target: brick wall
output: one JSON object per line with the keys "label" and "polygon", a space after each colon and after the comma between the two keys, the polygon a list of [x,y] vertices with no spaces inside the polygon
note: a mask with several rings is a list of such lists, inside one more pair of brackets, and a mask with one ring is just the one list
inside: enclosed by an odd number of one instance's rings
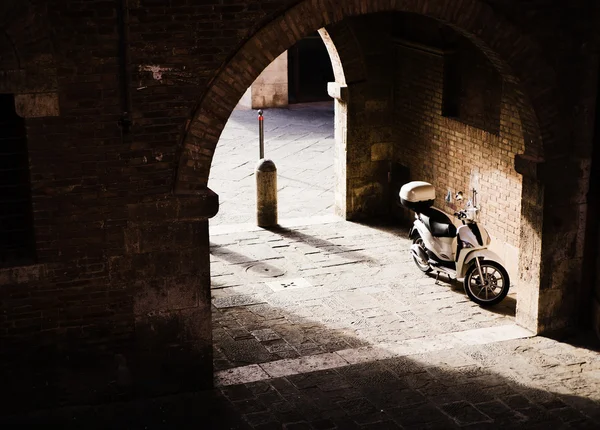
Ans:
{"label": "brick wall", "polygon": [[[129,38],[132,42],[130,73],[131,110],[124,103],[119,65],[118,2],[82,2],[58,1],[28,5],[13,10],[6,20],[0,19],[19,57],[18,61],[0,54],[0,90],[30,99],[29,104],[21,107],[27,131],[37,261],[32,265],[0,268],[0,366],[4,386],[12,393],[9,400],[0,404],[0,413],[30,408],[108,400],[133,392],[151,394],[185,387],[210,386],[212,379],[207,218],[216,212],[216,196],[207,193],[175,198],[172,194],[175,160],[183,126],[202,90],[200,79],[158,82],[136,62],[141,51],[148,65],[167,60],[150,33],[160,27],[165,34],[171,28],[163,7],[144,9],[155,14],[148,25],[136,24],[135,14],[144,8],[139,2],[131,2]],[[134,123],[129,134],[123,134],[119,123],[123,110],[130,110]],[[235,43],[226,48],[209,47],[219,64]],[[132,383],[119,387],[118,366],[130,373]],[[43,27],[32,18],[33,14],[53,30],[51,34],[35,35]],[[57,103],[40,110],[39,96],[46,95]],[[173,31],[173,38],[190,47],[192,40]],[[178,376],[178,369],[189,369],[193,361],[194,371]],[[200,56],[211,73],[216,66]],[[168,56],[179,55],[174,41]],[[149,74],[150,86],[138,80]],[[181,17],[187,13],[182,2]]]}
{"label": "brick wall", "polygon": [[[478,192],[478,202],[482,207],[481,220],[495,238],[504,241],[516,249],[519,245],[521,190],[521,177],[514,169],[514,156],[524,151],[524,142],[518,110],[512,103],[511,90],[509,83],[502,86],[499,74],[495,80],[490,78],[494,68],[471,47],[463,43],[459,48],[462,63],[458,69],[472,70],[462,78],[477,80],[471,88],[488,88],[494,83],[499,86],[489,89],[503,95],[497,98],[499,115],[497,119],[473,118],[465,107],[466,117],[452,118],[443,115],[444,88],[444,51],[427,52],[419,46],[408,46],[398,42],[395,53],[396,57],[395,94],[396,130],[395,161],[410,168],[410,179],[430,181],[436,188],[436,206],[451,214],[459,207],[455,203],[447,204],[444,199],[449,189],[453,197],[457,191],[462,191],[470,197],[473,186]],[[477,97],[481,92],[463,92],[463,96]],[[460,101],[465,105],[471,102],[481,105],[481,100],[467,100]],[[497,122],[498,134],[494,133],[494,122]]]}

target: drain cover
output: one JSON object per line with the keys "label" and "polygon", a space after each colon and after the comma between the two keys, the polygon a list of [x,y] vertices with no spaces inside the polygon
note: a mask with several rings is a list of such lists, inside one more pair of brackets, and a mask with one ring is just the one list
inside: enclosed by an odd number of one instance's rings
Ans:
{"label": "drain cover", "polygon": [[265,263],[257,263],[246,268],[246,272],[263,277],[278,277],[284,275],[285,271],[275,266]]}
{"label": "drain cover", "polygon": [[277,281],[269,282],[265,283],[274,291],[281,291],[295,289],[310,287],[311,285],[306,279],[300,278],[294,279],[285,279]]}

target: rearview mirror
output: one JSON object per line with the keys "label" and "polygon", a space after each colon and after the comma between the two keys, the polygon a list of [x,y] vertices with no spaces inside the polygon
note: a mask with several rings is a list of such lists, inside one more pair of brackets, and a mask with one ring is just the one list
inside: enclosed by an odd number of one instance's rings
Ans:
{"label": "rearview mirror", "polygon": [[462,192],[458,192],[455,197],[456,200],[458,201],[462,201],[463,199],[463,194]]}

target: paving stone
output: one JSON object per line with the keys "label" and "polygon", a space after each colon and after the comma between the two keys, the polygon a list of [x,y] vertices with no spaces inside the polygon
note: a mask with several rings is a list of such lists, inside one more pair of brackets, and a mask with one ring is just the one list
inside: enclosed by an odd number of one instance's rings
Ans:
{"label": "paving stone", "polygon": [[227,308],[264,303],[265,301],[258,295],[237,295],[235,296],[231,296],[221,297],[217,298],[212,301],[213,305],[218,308]]}
{"label": "paving stone", "polygon": [[377,411],[377,408],[370,402],[365,398],[359,398],[358,399],[346,400],[337,403],[349,416],[359,415],[357,414],[373,413]]}
{"label": "paving stone", "polygon": [[310,423],[313,429],[320,430],[334,429],[337,427],[335,423],[331,420],[329,419],[320,419],[322,420],[317,420]]}
{"label": "paving stone", "polygon": [[312,429],[312,426],[307,422],[295,422],[297,423],[292,423],[284,424],[283,428],[286,430],[308,430]]}
{"label": "paving stone", "polygon": [[521,395],[515,395],[511,396],[502,397],[502,401],[511,408],[517,410],[522,409],[529,408],[533,406],[531,402],[528,399]]}
{"label": "paving stone", "polygon": [[385,367],[389,369],[393,372],[398,376],[403,376],[426,372],[424,366],[412,359],[405,357],[395,357],[395,358],[384,360],[381,362]]}
{"label": "paving stone", "polygon": [[403,390],[391,391],[383,391],[379,393],[375,393],[372,391],[369,397],[378,407],[386,409],[391,408],[391,409],[399,407],[412,407],[416,405],[424,404],[428,401],[426,397],[416,390],[408,389],[401,389]]}
{"label": "paving stone", "polygon": [[370,390],[375,387],[380,390],[392,389],[399,390],[408,387],[395,374],[380,363],[374,362],[344,367],[337,370],[342,375],[355,386],[363,390]]}
{"label": "paving stone", "polygon": [[339,406],[336,402],[347,400],[347,398],[337,395],[334,393],[321,391],[316,385],[311,385],[301,389],[300,395],[310,398],[315,404],[320,411],[327,411],[325,415],[322,414],[323,417],[332,418],[337,418],[347,415]]}
{"label": "paving stone", "polygon": [[246,340],[253,339],[253,335],[244,328],[240,328],[238,329],[226,329],[226,331],[229,335],[232,338],[236,341],[241,340]]}
{"label": "paving stone", "polygon": [[268,382],[264,381],[256,381],[258,382],[253,382],[243,385],[255,395],[267,393],[271,391],[274,391],[274,389]]}
{"label": "paving stone", "polygon": [[267,329],[255,330],[250,333],[257,339],[257,340],[261,342],[270,341],[274,340],[281,339],[280,335],[268,327]]}
{"label": "paving stone", "polygon": [[294,351],[294,348],[283,339],[279,337],[273,340],[265,341],[261,342],[264,347],[270,352],[276,354],[285,351],[289,352],[290,351]]}
{"label": "paving stone", "polygon": [[267,373],[273,377],[287,376],[301,373],[340,367],[344,366],[348,363],[335,353],[324,353],[321,354],[293,359],[280,360],[276,362],[268,362],[263,364],[262,367]]}
{"label": "paving stone", "polygon": [[255,397],[254,393],[244,385],[231,385],[233,386],[228,386],[221,388],[221,392],[231,401],[244,400],[250,399]]}
{"label": "paving stone", "polygon": [[586,417],[580,412],[574,409],[569,407],[564,407],[566,408],[554,409],[548,412],[553,417],[563,422],[568,423],[576,422],[580,423],[586,421]]}
{"label": "paving stone", "polygon": [[347,429],[351,430],[360,429],[364,426],[360,426],[354,421],[350,418],[339,420],[335,423],[339,426],[336,428],[343,429]]}
{"label": "paving stone", "polygon": [[377,411],[362,413],[352,416],[352,417],[356,423],[362,426],[369,424],[379,423],[383,421],[387,421],[390,417],[382,410],[381,411]]}
{"label": "paving stone", "polygon": [[363,425],[360,426],[361,429],[374,430],[393,430],[400,429],[400,428],[397,424],[390,420],[385,420],[387,421],[381,421]]}
{"label": "paving stone", "polygon": [[245,365],[251,363],[262,363],[271,361],[277,359],[274,355],[269,352],[261,343],[252,338],[248,339],[233,340],[228,342],[224,342],[219,345],[224,353],[231,362],[238,363]]}
{"label": "paving stone", "polygon": [[441,406],[441,408],[444,412],[455,420],[460,426],[492,421],[491,418],[486,415],[471,404],[463,401],[449,403]]}
{"label": "paving stone", "polygon": [[404,407],[389,409],[386,412],[393,417],[393,419],[403,427],[414,426],[419,426],[424,424],[428,424],[436,422],[446,422],[450,420],[434,405],[427,403],[418,405],[414,405],[409,408]]}
{"label": "paving stone", "polygon": [[335,372],[331,371],[316,371],[318,372],[303,373],[303,374],[287,376],[287,380],[291,383],[298,388],[301,389],[312,387],[317,387],[317,386],[329,383],[332,379],[335,380],[339,379],[339,375]]}
{"label": "paving stone", "polygon": [[432,384],[421,388],[417,390],[431,402],[437,405],[450,403],[459,401],[463,399],[462,395],[458,393],[450,387],[444,385],[440,383],[438,384]]}
{"label": "paving stone", "polygon": [[284,401],[284,398],[275,390],[271,390],[263,393],[256,394],[256,399],[260,401],[262,403],[268,408],[271,404]]}
{"label": "paving stone", "polygon": [[271,422],[254,426],[254,430],[281,430],[282,427],[279,421],[273,421]]}
{"label": "paving stone", "polygon": [[276,420],[276,417],[272,413],[268,411],[260,412],[250,413],[244,414],[244,418],[251,426],[255,427],[262,424],[267,424],[272,422]]}
{"label": "paving stone", "polygon": [[269,375],[257,365],[251,365],[243,367],[229,368],[215,373],[215,384],[218,386],[225,386],[264,380],[269,378]]}

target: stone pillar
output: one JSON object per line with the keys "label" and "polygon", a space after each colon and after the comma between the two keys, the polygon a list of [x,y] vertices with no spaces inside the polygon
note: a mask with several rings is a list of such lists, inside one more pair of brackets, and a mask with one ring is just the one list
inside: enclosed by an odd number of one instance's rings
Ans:
{"label": "stone pillar", "polygon": [[516,170],[523,175],[521,237],[519,270],[520,274],[517,307],[517,323],[536,333],[547,333],[578,325],[582,319],[582,315],[589,307],[589,298],[582,284],[585,217],[587,211],[586,198],[588,178],[581,172],[589,172],[589,159],[563,158],[544,162],[518,155],[515,165]]}
{"label": "stone pillar", "polygon": [[346,170],[347,160],[347,117],[348,89],[346,85],[331,81],[328,85],[328,93],[335,100],[334,135],[335,145],[334,154],[335,192],[335,213],[340,216],[346,218],[347,208],[347,174]]}
{"label": "stone pillar", "polygon": [[391,129],[387,123],[388,119],[387,111],[388,105],[386,101],[379,103],[374,100],[364,101],[366,93],[372,96],[376,91],[373,86],[361,82],[351,87],[332,81],[328,86],[328,93],[335,101],[335,145],[334,158],[335,184],[335,210],[338,215],[348,219],[358,219],[381,214],[388,210],[386,190],[388,166],[391,156],[392,144],[390,143]]}
{"label": "stone pillar", "polygon": [[392,131],[390,110],[391,104],[389,97],[389,84],[362,82],[349,85],[351,99],[347,111],[347,168],[347,197],[346,218],[356,220],[388,215],[390,207],[388,175],[392,153]]}
{"label": "stone pillar", "polygon": [[543,212],[544,203],[543,194],[543,187],[536,178],[536,170],[540,161],[517,156],[515,169],[523,175],[522,182],[520,236],[519,258],[518,267],[519,278],[512,281],[518,288],[516,318],[517,323],[537,334],[539,326],[539,299],[542,265],[542,244]]}
{"label": "stone pillar", "polygon": [[584,315],[589,311],[589,292],[583,284],[584,267],[583,262],[587,207],[587,195],[589,182],[590,160],[573,156],[565,156],[545,162],[543,167],[542,176],[544,184],[544,224],[542,232],[542,256],[539,313],[539,332],[549,332],[581,324]]}
{"label": "stone pillar", "polygon": [[256,219],[258,227],[275,227],[278,223],[277,187],[277,169],[273,161],[268,159],[260,159],[255,168],[256,186],[256,208],[257,214]]}
{"label": "stone pillar", "polygon": [[218,197],[207,188],[204,192],[191,196],[178,196],[164,200],[128,205],[129,220],[125,233],[126,254],[113,263],[113,273],[121,273],[132,285],[135,334],[133,349],[125,352],[120,359],[118,372],[129,376],[124,379],[130,381],[130,390],[137,396],[159,395],[169,393],[210,388],[212,384],[212,341],[208,218],[214,216],[218,209]]}

